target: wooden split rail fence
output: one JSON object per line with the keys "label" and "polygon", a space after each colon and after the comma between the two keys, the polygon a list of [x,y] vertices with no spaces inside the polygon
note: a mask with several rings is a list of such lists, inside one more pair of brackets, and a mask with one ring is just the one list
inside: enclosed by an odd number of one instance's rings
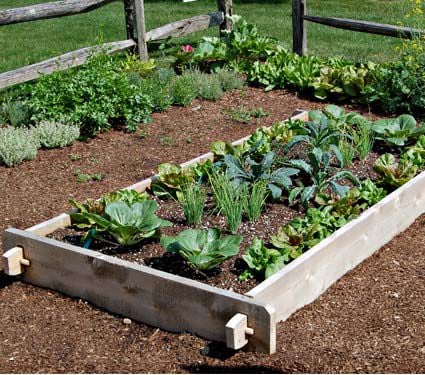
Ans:
{"label": "wooden split rail fence", "polygon": [[340,18],[315,16],[307,14],[307,0],[292,0],[293,41],[293,51],[302,56],[307,53],[307,22],[311,22],[336,28],[354,31],[387,36],[401,38],[410,39],[416,36],[425,35],[425,30],[378,23],[360,20],[356,20]]}
{"label": "wooden split rail fence", "polygon": [[[232,15],[232,0],[217,0],[218,11],[178,21],[147,31],[145,27],[144,0],[124,0],[124,7],[126,23],[127,40],[107,43],[99,47],[88,47],[80,49],[34,64],[0,74],[0,89],[6,88],[19,83],[23,83],[37,78],[42,74],[49,74],[56,70],[64,70],[84,64],[89,56],[96,50],[106,50],[109,54],[133,48],[138,52],[142,60],[148,59],[147,42],[165,39],[169,37],[180,37],[215,26],[219,26],[221,31],[226,30],[231,30],[232,26],[231,21],[226,17]],[[89,12],[118,0],[63,0],[0,11],[0,26],[74,15]]]}

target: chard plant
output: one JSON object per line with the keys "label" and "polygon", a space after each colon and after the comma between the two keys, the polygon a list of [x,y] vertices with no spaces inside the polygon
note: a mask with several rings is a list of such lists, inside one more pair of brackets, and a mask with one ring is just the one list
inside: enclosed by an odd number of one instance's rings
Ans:
{"label": "chard plant", "polygon": [[211,228],[207,230],[188,229],[181,232],[175,237],[165,236],[161,236],[161,245],[169,252],[176,253],[186,260],[189,265],[196,270],[203,271],[209,270],[218,266],[228,259],[238,254],[240,244],[243,238],[239,235],[232,235],[222,238],[220,230],[216,228]]}

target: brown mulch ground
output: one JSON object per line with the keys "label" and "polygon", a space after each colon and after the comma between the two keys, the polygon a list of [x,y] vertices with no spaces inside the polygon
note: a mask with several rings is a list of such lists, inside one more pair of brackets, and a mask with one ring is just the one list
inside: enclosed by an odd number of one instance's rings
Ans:
{"label": "brown mulch ground", "polygon": [[[211,343],[188,334],[172,334],[138,323],[125,325],[121,318],[95,308],[84,302],[15,281],[0,272],[0,372],[425,372],[425,215],[405,232],[339,281],[314,303],[302,309],[278,327],[278,352],[271,356],[244,352],[234,353],[217,344]],[[312,109],[320,106],[278,90],[266,94],[256,89],[249,89],[242,93],[227,94],[218,103],[198,102],[187,108],[174,108],[165,113],[154,115],[154,122],[144,127],[145,138],[113,131],[102,135],[86,144],[78,143],[67,149],[40,152],[37,159],[9,169],[0,166],[0,230],[10,226],[25,228],[68,209],[68,199],[73,196],[79,200],[98,197],[107,192],[127,186],[152,174],[158,163],[168,161],[182,162],[207,151],[210,143],[217,139],[233,140],[250,133],[256,125],[238,125],[228,119],[221,109],[244,105],[250,108],[262,107],[273,115],[261,119],[261,125],[270,125],[276,120],[286,118],[297,108]],[[99,172],[107,176],[101,181],[78,183],[74,174],[75,168],[87,173]],[[72,162],[69,155],[78,155],[80,159]]]}

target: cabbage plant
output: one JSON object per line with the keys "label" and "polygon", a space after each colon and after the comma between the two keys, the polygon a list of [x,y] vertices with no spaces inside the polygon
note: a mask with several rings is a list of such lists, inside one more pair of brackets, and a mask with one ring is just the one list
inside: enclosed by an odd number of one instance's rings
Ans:
{"label": "cabbage plant", "polygon": [[104,241],[103,233],[109,233],[121,246],[129,246],[134,245],[146,238],[152,237],[156,235],[161,227],[172,226],[171,222],[158,218],[155,213],[158,207],[157,201],[149,200],[141,202],[137,202],[131,205],[120,201],[113,202],[106,206],[104,215],[100,215],[93,213],[87,213],[86,215],[89,221],[93,223],[95,231],[89,231],[89,235]]}
{"label": "cabbage plant", "polygon": [[239,253],[239,246],[243,239],[241,235],[231,235],[221,238],[221,231],[217,228],[210,228],[207,230],[187,229],[179,233],[176,237],[164,236],[161,237],[161,244],[168,252],[177,253],[186,260],[189,265],[194,269],[203,271],[211,269],[218,266],[228,259]]}

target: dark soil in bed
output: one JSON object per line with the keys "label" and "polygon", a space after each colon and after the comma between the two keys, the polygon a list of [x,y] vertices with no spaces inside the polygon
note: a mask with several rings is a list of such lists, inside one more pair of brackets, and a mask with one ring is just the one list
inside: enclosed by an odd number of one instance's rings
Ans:
{"label": "dark soil in bed", "polygon": [[[90,245],[90,249],[136,263],[146,265],[167,272],[203,282],[210,285],[244,294],[258,284],[262,280],[255,280],[239,281],[238,277],[245,268],[241,256],[252,241],[255,236],[259,237],[267,241],[278,229],[282,225],[287,223],[296,216],[303,214],[282,204],[274,204],[267,204],[266,210],[256,223],[243,222],[238,231],[243,237],[240,254],[228,260],[219,267],[205,272],[197,272],[192,268],[177,254],[167,253],[157,239],[149,239],[131,247],[123,247],[110,245],[100,241],[95,241]],[[176,202],[169,200],[165,201],[157,199],[160,205],[157,212],[159,217],[173,222],[174,226],[161,229],[163,234],[173,236],[190,227],[186,225],[182,209]],[[81,246],[81,238],[84,233],[73,228],[66,228],[54,231],[50,237],[79,246]],[[220,228],[223,235],[228,235],[224,218],[211,213],[209,216],[205,215],[201,224],[197,228],[204,229],[212,227]]]}
{"label": "dark soil in bed", "polygon": [[[123,319],[96,308],[85,302],[19,282],[0,273],[0,373],[65,372],[125,373],[152,372],[220,372],[224,373],[341,372],[425,372],[425,215],[414,225],[340,280],[315,302],[296,313],[286,322],[278,325],[278,352],[270,356],[252,353],[227,351],[222,345],[210,343],[189,334],[173,334],[139,323],[123,324]],[[0,230],[10,226],[25,228],[47,219],[68,209],[70,196],[80,200],[99,197],[107,192],[127,186],[150,175],[158,163],[169,161],[183,162],[208,150],[210,141],[221,139],[233,140],[250,133],[257,125],[239,125],[227,119],[221,109],[244,105],[250,108],[262,107],[273,115],[261,119],[260,125],[270,125],[276,120],[286,118],[297,108],[312,109],[323,105],[303,100],[282,91],[274,91],[266,94],[257,89],[248,89],[241,95],[237,92],[227,95],[217,103],[199,102],[188,108],[174,108],[163,114],[156,114],[152,123],[145,126],[146,138],[114,131],[102,135],[86,144],[78,143],[69,148],[40,152],[36,160],[9,169],[0,166]],[[106,177],[101,182],[78,183],[73,173],[78,167],[85,173],[102,172]],[[70,154],[81,156],[79,160],[71,162]],[[169,136],[176,142],[171,146],[164,136]]]}

